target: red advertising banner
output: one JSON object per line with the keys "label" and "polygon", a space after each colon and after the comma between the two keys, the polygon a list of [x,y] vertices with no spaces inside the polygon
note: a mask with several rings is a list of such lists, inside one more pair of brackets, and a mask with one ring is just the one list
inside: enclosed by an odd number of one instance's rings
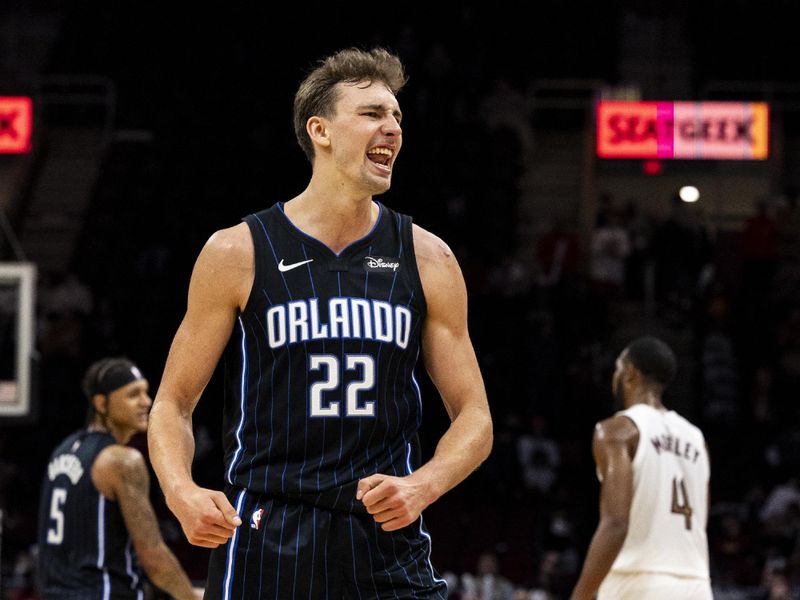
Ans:
{"label": "red advertising banner", "polygon": [[31,146],[31,140],[33,125],[33,103],[30,97],[0,97],[0,153],[7,154],[18,154],[30,152]]}
{"label": "red advertising banner", "polygon": [[769,143],[769,111],[767,103],[726,102],[648,102],[600,101],[596,107],[597,154],[601,158],[687,159],[721,159],[758,160],[767,158]]}

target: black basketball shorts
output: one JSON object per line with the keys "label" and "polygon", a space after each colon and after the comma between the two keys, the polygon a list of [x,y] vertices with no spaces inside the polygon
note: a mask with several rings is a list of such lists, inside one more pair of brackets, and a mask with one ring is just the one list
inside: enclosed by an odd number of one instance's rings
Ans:
{"label": "black basketball shorts", "polygon": [[421,519],[398,531],[385,533],[369,514],[334,511],[305,503],[263,496],[242,490],[235,490],[228,495],[243,522],[228,543],[211,551],[205,600],[318,599],[440,599],[448,597],[445,581],[437,575],[430,562],[430,539]]}

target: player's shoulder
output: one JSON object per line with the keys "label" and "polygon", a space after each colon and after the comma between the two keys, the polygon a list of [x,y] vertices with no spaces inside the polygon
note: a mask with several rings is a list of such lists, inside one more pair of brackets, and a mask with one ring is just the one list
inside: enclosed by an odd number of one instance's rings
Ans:
{"label": "player's shoulder", "polygon": [[635,422],[628,416],[619,412],[617,414],[597,422],[594,432],[594,439],[600,443],[610,443],[627,442],[639,436],[639,430]]}
{"label": "player's shoulder", "polygon": [[204,246],[203,251],[221,256],[227,256],[248,251],[252,252],[253,245],[249,227],[244,221],[236,225],[218,230],[211,234]]}
{"label": "player's shoulder", "polygon": [[208,273],[216,280],[230,276],[235,276],[245,269],[252,268],[254,249],[252,238],[247,224],[243,222],[233,226],[215,231],[206,241],[196,261],[196,267],[200,273]]}
{"label": "player's shoulder", "polygon": [[449,246],[438,236],[414,223],[412,229],[415,257],[420,269],[431,268],[448,269],[457,268],[457,262],[453,252]]}
{"label": "player's shoulder", "polygon": [[144,458],[139,450],[135,448],[114,443],[108,446],[99,453],[92,467],[92,479],[95,486],[101,494],[113,500],[115,499],[122,483],[126,481],[142,481],[148,477]]}
{"label": "player's shoulder", "polygon": [[114,474],[124,474],[133,471],[145,468],[144,458],[141,452],[137,449],[132,447],[114,443],[103,449],[98,455],[95,461],[94,469],[101,471],[107,471]]}
{"label": "player's shoulder", "polygon": [[670,410],[669,413],[673,419],[677,421],[681,424],[683,428],[692,432],[697,436],[704,439],[704,435],[700,427],[688,419],[688,418],[673,410]]}

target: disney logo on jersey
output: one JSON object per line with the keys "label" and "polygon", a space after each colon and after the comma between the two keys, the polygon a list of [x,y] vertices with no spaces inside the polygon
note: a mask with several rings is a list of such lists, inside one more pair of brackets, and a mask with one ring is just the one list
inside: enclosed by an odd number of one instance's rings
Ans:
{"label": "disney logo on jersey", "polygon": [[400,265],[399,258],[365,256],[364,261],[364,269],[368,271],[389,271],[396,272]]}

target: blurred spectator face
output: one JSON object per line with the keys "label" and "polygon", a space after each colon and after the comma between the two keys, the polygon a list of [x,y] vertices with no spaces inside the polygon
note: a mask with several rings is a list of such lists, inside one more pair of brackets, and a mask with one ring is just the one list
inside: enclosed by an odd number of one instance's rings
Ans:
{"label": "blurred spectator face", "polygon": [[498,565],[496,556],[488,553],[483,553],[478,559],[477,565],[478,575],[496,575],[498,572]]}

